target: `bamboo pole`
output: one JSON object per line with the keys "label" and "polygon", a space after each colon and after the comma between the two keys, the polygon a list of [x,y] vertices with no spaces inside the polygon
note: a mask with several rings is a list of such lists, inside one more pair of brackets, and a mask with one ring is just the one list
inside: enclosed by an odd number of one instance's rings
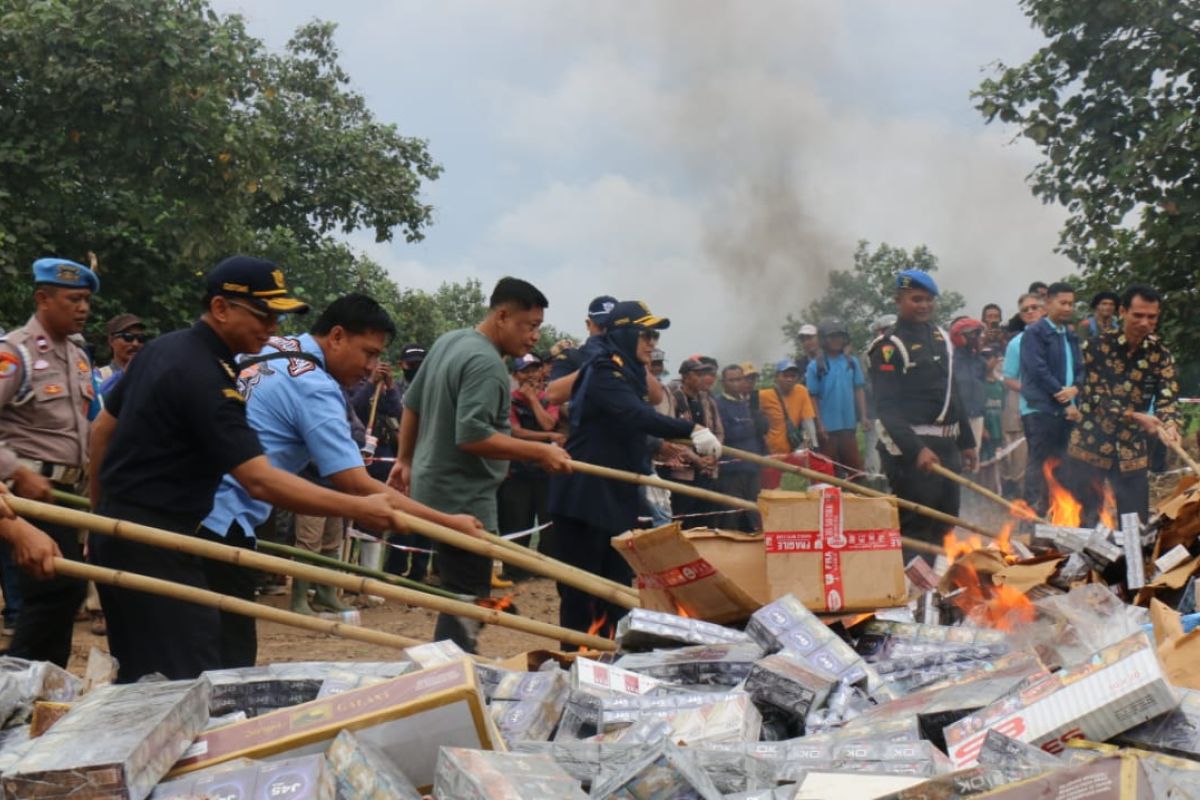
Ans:
{"label": "bamboo pole", "polygon": [[490,538],[477,538],[431,522],[401,511],[393,511],[397,529],[408,529],[434,540],[488,558],[494,558],[574,587],[624,608],[633,608],[639,606],[640,600],[635,590],[549,558],[540,559],[531,555],[529,550],[518,545],[514,549],[504,548]]}
{"label": "bamboo pole", "polygon": [[[498,559],[582,590],[626,608],[637,607],[641,601],[635,589],[575,567],[490,533],[482,539],[453,530],[402,512],[396,512],[402,515],[400,527],[409,528],[430,538],[476,554]],[[54,496],[57,501],[86,510],[91,508],[87,498],[54,489]],[[420,591],[425,591],[420,587],[413,587]]]}
{"label": "bamboo pole", "polygon": [[376,386],[370,403],[369,416],[366,426],[366,434],[371,435],[375,422],[379,400],[383,389],[383,381],[381,381]]}
{"label": "bamboo pole", "polygon": [[976,524],[927,506],[820,472],[740,449],[724,446],[723,454],[771,468],[796,473],[813,481],[826,483],[863,496],[890,500],[898,506],[951,525],[963,528],[993,539],[998,538],[999,534]]}
{"label": "bamboo pole", "polygon": [[[758,511],[757,503],[725,494],[663,479],[653,476],[595,465],[573,459],[570,463],[573,470],[606,478],[644,485],[657,487],[707,500],[722,505],[748,510]],[[901,537],[902,544],[909,549],[935,555],[941,555],[945,552],[941,547],[925,542],[907,537]]]}
{"label": "bamboo pole", "polygon": [[934,464],[932,470],[938,474],[973,491],[991,501],[1003,507],[1014,517],[1044,524],[1051,524],[1048,520],[1019,507],[1014,503],[978,483],[971,480],[951,470],[940,464]]}
{"label": "bamboo pole", "polygon": [[451,615],[470,618],[484,623],[498,625],[563,642],[605,651],[616,650],[616,645],[608,639],[571,630],[555,625],[467,603],[392,585],[375,579],[360,577],[181,534],[8,495],[5,500],[15,513],[23,516],[77,528],[238,565],[243,567],[333,586],[361,594],[371,594]]}
{"label": "bamboo pole", "polygon": [[424,644],[420,640],[318,617],[301,614],[195,587],[124,571],[120,571],[57,557],[53,561],[56,574],[171,598],[253,618],[378,645],[399,649]]}
{"label": "bamboo pole", "polygon": [[383,571],[344,561],[299,548],[259,539],[256,544],[256,550],[287,558],[303,560],[315,565],[376,579],[390,584],[404,587],[452,599],[470,602],[474,599],[468,595],[459,594],[434,586]]}
{"label": "bamboo pole", "polygon": [[1178,440],[1169,440],[1164,436],[1162,427],[1161,426],[1156,430],[1159,437],[1170,449],[1174,451],[1183,462],[1200,478],[1200,464],[1186,451]]}

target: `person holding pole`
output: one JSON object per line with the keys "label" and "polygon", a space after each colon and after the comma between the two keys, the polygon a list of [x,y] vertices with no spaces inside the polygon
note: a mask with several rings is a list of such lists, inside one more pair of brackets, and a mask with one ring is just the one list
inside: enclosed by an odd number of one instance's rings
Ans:
{"label": "person holding pole", "polygon": [[[349,495],[390,494],[396,508],[473,536],[483,533],[479,521],[467,515],[446,515],[405,497],[368,474],[359,446],[353,439],[342,387],[355,385],[373,371],[396,326],[386,311],[372,298],[356,293],[337,298],[318,318],[309,333],[294,337],[272,337],[260,355],[244,360],[238,383],[246,404],[246,415],[272,465],[297,475],[310,463],[324,484]],[[271,504],[253,497],[231,473],[222,479],[211,508],[198,533],[202,538],[253,549],[254,530],[270,516]],[[257,655],[255,621],[237,614],[222,614],[220,643],[223,669],[254,665]],[[252,601],[255,587],[253,572],[224,562],[204,561],[209,589]],[[293,579],[293,611],[312,614],[307,602],[308,581]],[[317,585],[315,602],[331,610],[342,610],[333,586]],[[320,530],[311,549],[334,558],[340,552],[340,528],[336,540],[322,542]],[[334,519],[340,527],[340,515],[317,520]]]}
{"label": "person holding pole", "polygon": [[[225,259],[207,274],[202,317],[193,327],[164,335],[147,344],[114,389],[92,427],[90,496],[98,514],[194,535],[210,510],[222,477],[230,473],[250,497],[300,513],[351,517],[375,528],[391,528],[395,496],[380,492],[366,496],[351,496],[319,487],[272,465],[247,419],[245,401],[237,387],[236,354],[258,352],[277,331],[280,314],[307,312],[307,305],[289,295],[283,272],[272,262],[243,255]],[[118,681],[131,682],[156,671],[171,679],[186,679],[221,666],[219,613],[214,609],[162,598],[151,602],[139,592],[108,586],[101,589],[111,652],[119,661]],[[196,557],[102,535],[91,540],[91,557],[96,564],[204,588],[208,581],[203,563]]]}
{"label": "person holding pole", "polygon": [[[99,280],[93,270],[62,258],[42,258],[32,264],[35,312],[25,325],[0,338],[0,477],[18,497],[48,502],[54,489],[76,492],[82,483],[87,465],[89,410],[95,396],[91,362],[76,336],[82,332],[90,312],[91,296],[99,290]],[[5,577],[16,581],[16,594],[22,601],[7,654],[26,659],[51,661],[64,668],[69,660],[75,613],[86,596],[86,583],[64,576],[38,581],[25,572]],[[78,529],[48,523],[46,530],[67,557],[79,559],[82,553]]]}
{"label": "person holding pole", "polygon": [[[932,471],[938,463],[955,472],[976,470],[977,461],[976,443],[954,383],[953,353],[948,334],[931,321],[939,288],[929,274],[919,269],[907,269],[896,275],[897,324],[891,334],[878,337],[869,347],[870,373],[876,392],[880,456],[892,490],[897,496],[955,516],[958,512],[960,499],[959,484]],[[951,527],[944,522],[902,507],[899,521],[903,536],[939,545]]]}
{"label": "person holding pole", "polygon": [[[469,514],[481,520],[489,531],[498,528],[497,489],[507,473],[509,460],[532,461],[550,473],[568,470],[570,457],[554,444],[521,440],[511,436],[510,417],[511,398],[510,377],[502,357],[522,357],[536,346],[548,300],[534,285],[520,279],[504,277],[497,283],[491,295],[488,313],[479,326],[447,332],[434,343],[404,398],[405,406],[398,439],[398,458],[387,483],[429,506],[450,514]],[[438,570],[443,589],[485,598],[491,591],[492,559],[438,542],[436,547]],[[435,625],[434,640],[451,639],[467,652],[475,652],[479,621],[441,613]]]}
{"label": "person holding pole", "polygon": [[[610,316],[610,327],[580,371],[571,393],[571,433],[566,446],[573,459],[645,475],[649,467],[648,435],[668,439],[690,437],[700,456],[715,458],[721,453],[721,442],[709,429],[690,420],[659,414],[650,403],[646,372],[657,338],[654,334],[670,325],[669,319],[654,316],[642,302],[628,301],[617,303]],[[625,560],[610,545],[612,538],[636,526],[639,505],[637,485],[585,474],[551,476],[550,510],[561,560],[628,586],[632,574]],[[613,630],[624,609],[559,582],[560,626],[586,632],[595,621]]]}

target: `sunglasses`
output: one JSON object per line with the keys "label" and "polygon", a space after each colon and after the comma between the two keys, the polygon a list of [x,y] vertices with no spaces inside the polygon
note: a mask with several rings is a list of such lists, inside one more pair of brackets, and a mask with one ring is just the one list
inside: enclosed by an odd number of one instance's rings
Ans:
{"label": "sunglasses", "polygon": [[121,332],[113,335],[113,339],[118,339],[124,342],[129,343],[136,342],[144,344],[152,338],[151,335],[144,333],[137,333]]}
{"label": "sunglasses", "polygon": [[1040,309],[1042,307],[1039,305],[1030,305],[1032,306],[1023,307],[1019,309],[1019,313],[1029,313]]}
{"label": "sunglasses", "polygon": [[660,337],[660,333],[655,330],[644,330],[639,333],[639,337],[643,340],[653,342],[657,342]]}
{"label": "sunglasses", "polygon": [[265,311],[248,304],[243,303],[232,300],[226,300],[231,305],[243,309],[261,321],[273,321],[278,319],[280,315],[273,312]]}

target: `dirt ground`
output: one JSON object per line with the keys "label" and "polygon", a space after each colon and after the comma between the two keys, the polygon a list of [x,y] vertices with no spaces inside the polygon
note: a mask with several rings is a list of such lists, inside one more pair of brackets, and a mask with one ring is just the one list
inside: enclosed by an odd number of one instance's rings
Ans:
{"label": "dirt ground", "polygon": [[[297,629],[271,622],[259,621],[258,626],[259,647],[258,664],[299,661],[382,661],[397,660],[399,651],[385,647]],[[436,613],[388,601],[385,605],[361,608],[362,626],[427,641],[432,638]],[[494,595],[513,593],[515,610],[523,616],[557,624],[558,598],[553,582],[546,578],[519,582],[512,589],[495,590]],[[503,658],[533,649],[558,649],[557,641],[500,627],[485,626],[480,635],[479,650],[482,655]],[[91,634],[89,622],[78,622],[75,627],[69,670],[82,675],[90,649],[96,646],[107,653],[107,639]],[[258,601],[280,608],[287,608],[289,595],[261,596]]]}

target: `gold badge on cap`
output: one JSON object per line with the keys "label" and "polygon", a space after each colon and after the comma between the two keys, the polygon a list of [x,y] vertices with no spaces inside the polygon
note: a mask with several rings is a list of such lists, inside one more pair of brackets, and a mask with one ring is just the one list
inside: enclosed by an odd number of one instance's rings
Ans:
{"label": "gold badge on cap", "polygon": [[281,289],[285,288],[285,282],[284,275],[281,270],[277,269],[271,273],[277,287],[277,288]]}
{"label": "gold badge on cap", "polygon": [[78,268],[71,265],[63,264],[58,266],[55,278],[59,281],[70,282],[74,282],[78,281],[80,276]]}

